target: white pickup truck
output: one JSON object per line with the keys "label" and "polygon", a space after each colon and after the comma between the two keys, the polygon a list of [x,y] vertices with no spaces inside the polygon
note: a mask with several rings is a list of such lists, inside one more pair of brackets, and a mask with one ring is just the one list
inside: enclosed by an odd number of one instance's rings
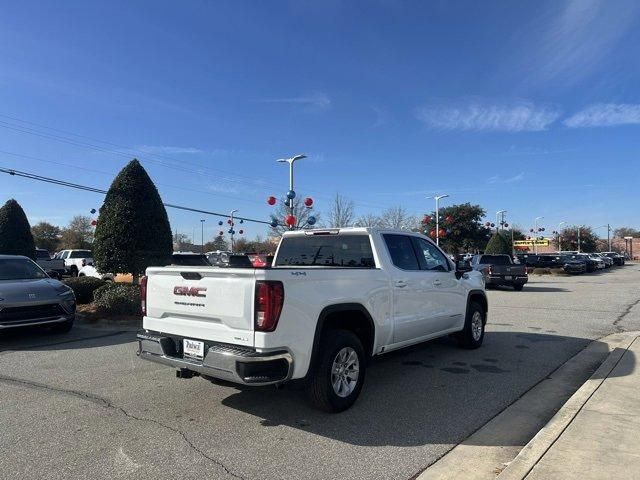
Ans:
{"label": "white pickup truck", "polygon": [[302,381],[313,403],[324,411],[337,412],[349,408],[356,400],[364,382],[367,363],[371,357],[451,333],[464,348],[477,348],[482,344],[488,309],[482,273],[469,270],[468,264],[456,265],[429,239],[417,233],[371,228],[289,231],[282,237],[271,268],[166,267],[148,268],[141,284],[144,317],[143,328],[137,335],[140,358],[175,367],[178,378],[189,378],[199,375],[215,383],[224,381],[247,385],[277,385],[296,380]]}

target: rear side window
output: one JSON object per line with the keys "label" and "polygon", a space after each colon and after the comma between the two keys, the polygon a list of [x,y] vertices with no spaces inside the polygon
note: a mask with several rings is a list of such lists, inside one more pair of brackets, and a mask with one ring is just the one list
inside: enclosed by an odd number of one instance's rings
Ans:
{"label": "rear side window", "polygon": [[375,263],[369,235],[305,235],[299,236],[284,237],[280,246],[274,266],[308,266],[331,267],[369,268],[375,268]]}
{"label": "rear side window", "polygon": [[383,237],[387,246],[393,264],[397,267],[404,270],[420,270],[419,262],[412,244],[411,237],[406,235],[390,234],[384,234]]}
{"label": "rear side window", "polygon": [[498,255],[483,255],[481,258],[479,263],[483,264],[500,265],[510,265],[512,262],[508,256]]}
{"label": "rear side window", "polygon": [[72,251],[69,257],[70,258],[91,258],[92,256],[90,251],[86,250],[75,250],[77,251]]}

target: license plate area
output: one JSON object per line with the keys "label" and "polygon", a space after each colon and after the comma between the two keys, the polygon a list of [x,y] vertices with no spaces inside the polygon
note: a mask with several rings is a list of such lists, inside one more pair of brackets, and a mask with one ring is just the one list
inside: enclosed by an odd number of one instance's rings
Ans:
{"label": "license plate area", "polygon": [[505,280],[511,280],[514,278],[511,276],[505,276]]}
{"label": "license plate area", "polygon": [[203,341],[194,340],[185,338],[183,341],[183,357],[186,359],[190,359],[202,361],[204,358],[204,352],[205,346]]}

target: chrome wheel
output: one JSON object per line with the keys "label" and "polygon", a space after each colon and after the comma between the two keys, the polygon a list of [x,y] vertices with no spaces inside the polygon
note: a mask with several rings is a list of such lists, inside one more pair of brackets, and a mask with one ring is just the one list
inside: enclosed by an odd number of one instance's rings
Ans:
{"label": "chrome wheel", "polygon": [[474,311],[471,321],[471,330],[474,341],[479,341],[482,335],[483,327],[483,319],[481,313],[478,311]]}
{"label": "chrome wheel", "polygon": [[334,391],[338,396],[343,398],[349,396],[354,390],[357,384],[359,375],[359,359],[355,350],[350,347],[344,347],[339,351],[334,359],[331,371],[331,381]]}

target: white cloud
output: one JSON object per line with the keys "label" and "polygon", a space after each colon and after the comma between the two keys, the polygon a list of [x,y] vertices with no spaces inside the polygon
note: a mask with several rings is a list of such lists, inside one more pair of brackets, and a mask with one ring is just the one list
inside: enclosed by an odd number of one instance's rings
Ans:
{"label": "white cloud", "polygon": [[295,104],[311,107],[318,109],[326,109],[330,107],[332,103],[331,98],[326,94],[321,92],[318,92],[307,95],[294,97],[276,98],[264,99],[260,102],[267,103],[272,103]]}
{"label": "white cloud", "polygon": [[508,184],[518,182],[524,180],[525,176],[524,172],[521,172],[513,176],[504,178],[499,175],[493,176],[487,179],[488,183],[495,184]]}
{"label": "white cloud", "polygon": [[619,104],[605,103],[591,105],[568,118],[563,122],[566,126],[572,128],[606,126],[612,126],[628,124],[640,124],[640,104]]}
{"label": "white cloud", "polygon": [[198,148],[190,147],[168,146],[141,145],[136,147],[135,146],[135,150],[148,154],[172,155],[187,154],[199,154],[204,152]]}
{"label": "white cloud", "polygon": [[557,79],[568,85],[572,84],[592,74],[615,48],[625,35],[634,25],[640,10],[640,3],[635,0],[570,0],[563,2],[551,2],[548,9],[535,18],[521,36],[523,44],[517,51],[516,62],[526,74],[529,80],[546,81]]}
{"label": "white cloud", "polygon": [[431,128],[447,130],[496,131],[518,132],[523,131],[539,131],[546,130],[548,126],[558,119],[561,111],[549,106],[537,106],[527,101],[520,101],[508,103],[489,103],[481,101],[471,101],[466,104],[455,106],[427,106],[419,108],[416,113],[417,118]]}

